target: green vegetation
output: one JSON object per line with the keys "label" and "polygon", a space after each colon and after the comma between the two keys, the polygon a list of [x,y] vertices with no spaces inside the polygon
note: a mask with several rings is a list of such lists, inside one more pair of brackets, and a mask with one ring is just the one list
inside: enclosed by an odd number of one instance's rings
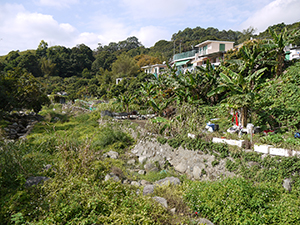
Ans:
{"label": "green vegetation", "polygon": [[[94,52],[83,44],[70,49],[60,46],[49,47],[43,40],[36,50],[23,52],[13,51],[0,60],[0,114],[3,118],[0,123],[0,224],[196,224],[197,217],[204,217],[217,224],[299,224],[300,156],[284,157],[265,155],[231,146],[210,142],[214,136],[245,140],[247,150],[255,144],[269,144],[278,147],[300,151],[300,141],[293,136],[300,128],[300,61],[290,62],[283,60],[282,49],[286,44],[299,42],[299,23],[287,26],[279,24],[258,35],[253,35],[254,28],[250,28],[242,32],[222,31],[212,28],[188,28],[173,35],[170,42],[161,40],[150,48],[146,48],[134,37],[104,46],[100,45]],[[222,177],[215,181],[191,181],[184,175],[179,175],[167,161],[164,166],[155,161],[156,170],[142,174],[136,172],[145,167],[137,162],[129,163],[130,152],[135,143],[129,131],[139,132],[139,127],[128,120],[120,122],[100,115],[105,109],[114,112],[130,112],[134,110],[144,114],[155,113],[156,117],[144,124],[147,134],[155,136],[160,144],[169,144],[175,151],[179,147],[214,156],[213,160],[204,159],[205,168],[201,168],[201,175],[210,180],[208,166],[217,168],[224,167],[238,176],[229,178]],[[181,39],[183,51],[188,51],[189,46],[208,39],[229,40],[244,44],[240,49],[228,52],[220,67],[213,68],[207,60],[207,66],[192,73],[181,74],[171,68],[158,78],[142,73],[139,68],[150,63],[160,63],[173,56],[173,43]],[[6,140],[6,131],[10,124],[6,119],[21,110],[32,110],[42,116],[26,139]],[[230,134],[225,131],[232,125],[230,109],[242,111],[242,124],[251,123],[262,128],[275,130],[274,135],[254,134],[251,138],[247,135]],[[152,194],[143,197],[143,187],[129,186],[128,181],[144,180],[154,182],[169,176],[177,176],[182,181],[182,185],[157,187]],[[37,185],[27,187],[26,179],[37,176],[50,178]],[[156,195],[163,197],[168,201],[168,210],[150,198]],[[219,125],[219,130],[212,133],[206,132],[205,126],[209,121]],[[68,108],[58,103],[61,96],[57,92],[67,92]],[[282,187],[283,180],[288,178],[292,181],[292,188],[289,192]],[[95,103],[92,108],[89,102],[92,98],[105,99],[109,103]],[[117,159],[104,156],[112,150],[120,155]],[[116,174],[121,181],[106,178],[111,173]],[[119,84],[115,84],[115,78],[124,78]],[[170,213],[172,208],[176,208],[176,214]],[[258,40],[247,41],[252,36]],[[75,108],[83,109],[84,113],[73,109]],[[190,138],[187,134],[193,134],[196,138]],[[51,103],[46,94],[51,94]]]}
{"label": "green vegetation", "polygon": [[298,210],[300,202],[296,196],[285,192],[281,186],[277,184],[264,182],[265,183],[254,184],[242,178],[230,178],[215,182],[195,182],[189,185],[188,191],[184,196],[194,211],[199,213],[199,216],[208,218],[216,224],[295,224],[299,223],[299,214]]}

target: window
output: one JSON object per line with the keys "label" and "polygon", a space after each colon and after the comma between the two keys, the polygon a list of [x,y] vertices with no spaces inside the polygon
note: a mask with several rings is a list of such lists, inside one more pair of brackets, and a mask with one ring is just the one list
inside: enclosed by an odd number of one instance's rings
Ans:
{"label": "window", "polygon": [[207,45],[203,47],[203,54],[207,54]]}
{"label": "window", "polygon": [[220,52],[221,51],[225,51],[225,44],[220,44],[219,47]]}

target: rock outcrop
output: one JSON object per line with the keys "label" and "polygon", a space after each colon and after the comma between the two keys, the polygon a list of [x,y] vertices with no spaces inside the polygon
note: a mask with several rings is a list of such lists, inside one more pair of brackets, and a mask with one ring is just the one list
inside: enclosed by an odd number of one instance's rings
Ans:
{"label": "rock outcrop", "polygon": [[153,163],[159,164],[160,168],[164,168],[164,165],[169,164],[174,167],[175,170],[183,174],[186,174],[190,179],[203,180],[214,180],[224,176],[225,177],[231,177],[235,175],[234,173],[228,171],[225,167],[227,159],[221,159],[217,165],[212,165],[212,163],[215,159],[215,156],[202,153],[202,151],[200,155],[197,151],[188,150],[181,147],[174,149],[167,144],[162,145],[154,139],[146,140],[140,140],[137,144],[132,150],[132,153],[136,155],[140,163],[146,163],[145,165],[155,164]]}
{"label": "rock outcrop", "polygon": [[19,138],[25,138],[31,131],[36,123],[41,120],[42,116],[40,116],[34,113],[30,113],[28,114],[21,112],[17,113],[10,115],[3,116],[5,120],[10,123],[4,130],[6,134],[6,138],[11,140],[15,140]]}

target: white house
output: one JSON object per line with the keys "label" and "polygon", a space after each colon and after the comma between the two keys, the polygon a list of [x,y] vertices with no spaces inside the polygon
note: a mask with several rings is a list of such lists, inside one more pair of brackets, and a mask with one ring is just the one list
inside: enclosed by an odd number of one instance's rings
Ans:
{"label": "white house", "polygon": [[160,74],[164,73],[167,67],[167,65],[165,64],[157,64],[153,65],[149,65],[141,67],[145,73],[152,74],[154,74],[157,78]]}
{"label": "white house", "polygon": [[224,53],[234,47],[234,42],[226,41],[207,40],[197,45],[196,45],[194,50],[177,54],[174,55],[172,62],[169,64],[175,67],[176,67],[184,73],[188,71],[190,72],[194,71],[195,67],[198,66],[206,66],[206,62],[208,58],[210,62],[213,66],[217,66],[221,64],[220,63],[224,56]]}

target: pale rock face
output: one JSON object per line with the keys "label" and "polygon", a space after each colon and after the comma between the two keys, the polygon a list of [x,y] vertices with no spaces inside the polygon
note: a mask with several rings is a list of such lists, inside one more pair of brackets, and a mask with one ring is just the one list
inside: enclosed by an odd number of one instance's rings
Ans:
{"label": "pale rock face", "polygon": [[141,186],[141,184],[140,183],[136,181],[132,181],[131,184],[132,185],[137,186]]}
{"label": "pale rock face", "polygon": [[139,162],[142,164],[146,162],[148,157],[146,156],[140,156],[139,158]]}
{"label": "pale rock face", "polygon": [[128,160],[127,164],[132,165],[136,164],[135,163],[135,159],[131,159],[129,160]]}
{"label": "pale rock face", "polygon": [[143,175],[145,175],[146,171],[144,170],[140,170],[139,169],[138,174]]}
{"label": "pale rock face", "polygon": [[199,218],[198,220],[197,218],[198,224],[209,225],[214,225],[212,222],[205,218]]}
{"label": "pale rock face", "polygon": [[107,181],[111,179],[117,182],[120,181],[120,178],[116,175],[112,173],[108,174],[105,176],[105,181]]}
{"label": "pale rock face", "polygon": [[289,177],[288,179],[284,179],[283,182],[283,186],[289,193],[292,189],[292,181]]}
{"label": "pale rock face", "polygon": [[[156,139],[148,139],[139,141],[137,145],[132,149],[132,153],[139,157],[139,162],[143,164],[147,162],[158,162],[162,169],[166,163],[170,164],[178,172],[186,174],[190,179],[205,180],[217,179],[222,176],[223,177],[232,177],[236,175],[232,172],[229,172],[226,168],[226,159],[220,159],[219,164],[214,166],[213,167],[211,163],[215,160],[215,156],[203,153],[199,154],[199,151],[188,150],[181,147],[181,145],[178,149],[174,149],[167,144],[167,143],[163,145],[157,142]],[[207,174],[207,175],[200,174],[204,168]]]}
{"label": "pale rock face", "polygon": [[177,185],[181,184],[181,180],[180,182],[179,178],[175,177],[166,177],[166,178],[156,181],[155,184],[159,186],[170,185]]}
{"label": "pale rock face", "polygon": [[155,164],[151,163],[148,163],[144,165],[144,169],[145,169],[147,173],[152,171],[157,172],[158,172],[158,169]]}
{"label": "pale rock face", "polygon": [[193,175],[195,179],[199,180],[201,177],[202,173],[202,169],[206,168],[205,167],[204,165],[202,166],[195,166],[193,169]]}
{"label": "pale rock face", "polygon": [[153,199],[159,203],[166,208],[168,207],[167,200],[166,199],[161,197],[156,196],[151,199]]}
{"label": "pale rock face", "polygon": [[154,191],[154,185],[146,185],[143,190],[143,195],[147,195],[153,193]]}
{"label": "pale rock face", "polygon": [[117,152],[113,151],[110,151],[106,153],[105,152],[104,156],[114,159],[117,159],[119,155]]}
{"label": "pale rock face", "polygon": [[187,167],[185,163],[183,162],[181,162],[181,163],[176,166],[175,165],[175,170],[179,171],[181,173],[185,173],[187,169]]}

